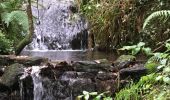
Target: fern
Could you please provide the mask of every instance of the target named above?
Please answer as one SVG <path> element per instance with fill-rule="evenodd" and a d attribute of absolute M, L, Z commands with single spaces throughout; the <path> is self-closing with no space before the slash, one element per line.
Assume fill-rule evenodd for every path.
<path fill-rule="evenodd" d="M 144 22 L 143 27 L 143 31 L 146 27 L 147 29 L 147 26 L 151 24 L 153 20 L 158 19 L 162 21 L 162 19 L 165 23 L 170 17 L 170 10 L 160 10 L 162 11 L 157 11 L 148 16 Z"/>
<path fill-rule="evenodd" d="M 0 3 L 0 11 L 3 12 L 10 12 L 15 10 L 21 7 L 22 3 L 24 0 L 7 0 Z"/>
<path fill-rule="evenodd" d="M 18 24 L 23 27 L 24 32 L 25 31 L 28 30 L 28 18 L 25 12 L 23 11 L 12 11 L 11 13 L 7 13 L 5 12 L 1 14 L 2 20 L 3 21 L 7 24 L 7 28 L 12 21 L 16 21 L 17 23 Z"/>

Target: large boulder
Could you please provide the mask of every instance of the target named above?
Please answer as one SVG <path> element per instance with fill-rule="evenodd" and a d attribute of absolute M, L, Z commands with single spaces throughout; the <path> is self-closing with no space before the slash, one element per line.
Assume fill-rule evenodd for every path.
<path fill-rule="evenodd" d="M 17 64 L 13 64 L 11 65 L 6 67 L 4 73 L 0 79 L 0 84 L 1 84 L 8 87 L 13 88 L 14 85 L 18 83 L 19 77 L 24 71 L 24 66 L 21 64 L 15 63 Z M 4 88 L 2 87 L 0 87 L 0 88 Z"/>
<path fill-rule="evenodd" d="M 16 59 L 15 62 L 18 63 L 22 64 L 26 66 L 31 66 L 42 65 L 43 63 L 47 63 L 48 61 L 48 59 L 47 58 L 39 57 L 28 57 L 24 59 L 20 58 L 22 59 Z"/>
<path fill-rule="evenodd" d="M 144 66 L 144 64 L 136 64 L 132 67 L 126 68 L 120 70 L 120 75 L 121 79 L 123 79 L 129 77 L 136 79 L 139 79 L 141 76 L 146 75 L 147 71 L 147 70 Z"/>
<path fill-rule="evenodd" d="M 130 67 L 130 65 L 133 65 L 136 60 L 136 57 L 131 55 L 122 55 L 111 65 L 113 65 L 115 70 L 119 70 L 125 68 Z"/>
<path fill-rule="evenodd" d="M 96 73 L 100 71 L 108 72 L 112 71 L 113 68 L 112 68 L 111 64 L 99 64 L 95 62 L 91 61 L 76 61 L 78 62 L 74 62 L 73 65 L 75 71 L 82 72 L 93 72 L 91 73 L 95 72 Z"/>

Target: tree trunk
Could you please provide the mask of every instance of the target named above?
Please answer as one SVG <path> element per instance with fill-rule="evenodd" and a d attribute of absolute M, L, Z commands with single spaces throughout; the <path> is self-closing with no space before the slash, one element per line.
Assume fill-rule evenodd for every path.
<path fill-rule="evenodd" d="M 31 5 L 31 0 L 28 0 L 27 13 L 28 18 L 29 28 L 28 33 L 24 39 L 16 46 L 15 55 L 19 55 L 22 50 L 23 50 L 25 46 L 32 42 L 33 33 L 34 33 L 33 19 Z"/>

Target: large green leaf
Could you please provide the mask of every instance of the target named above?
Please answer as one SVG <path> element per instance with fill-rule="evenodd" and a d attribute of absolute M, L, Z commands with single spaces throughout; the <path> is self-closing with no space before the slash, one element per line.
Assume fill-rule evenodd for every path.
<path fill-rule="evenodd" d="M 132 50 L 132 55 L 135 55 L 140 52 L 141 48 L 137 47 L 133 49 Z"/>
<path fill-rule="evenodd" d="M 152 52 L 151 48 L 147 47 L 146 48 L 142 48 L 142 49 L 146 55 L 148 55 L 152 54 Z"/>
<path fill-rule="evenodd" d="M 141 47 L 145 46 L 145 43 L 143 42 L 139 42 L 137 45 L 137 47 Z"/>
<path fill-rule="evenodd" d="M 15 23 L 21 26 L 22 26 L 23 30 L 26 31 L 28 30 L 28 18 L 26 12 L 22 11 L 13 11 L 9 13 L 5 12 L 1 14 L 2 20 L 3 21 L 7 24 L 7 28 L 12 21 L 16 21 L 18 23 Z"/>
<path fill-rule="evenodd" d="M 165 45 L 167 49 L 168 52 L 170 49 L 170 43 L 166 43 Z"/>
<path fill-rule="evenodd" d="M 123 48 L 118 49 L 120 50 L 129 50 L 133 49 L 137 47 L 136 45 L 131 45 L 133 46 L 123 46 Z"/>

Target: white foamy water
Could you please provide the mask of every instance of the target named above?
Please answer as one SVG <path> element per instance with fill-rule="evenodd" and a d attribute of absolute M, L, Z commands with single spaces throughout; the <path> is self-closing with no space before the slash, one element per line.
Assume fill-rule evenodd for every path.
<path fill-rule="evenodd" d="M 51 50 L 66 49 L 70 49 L 72 48 L 71 43 L 72 40 L 77 37 L 77 33 L 79 33 L 86 29 L 87 28 L 87 24 L 84 18 L 78 13 L 73 13 L 70 8 L 71 7 L 75 6 L 74 0 L 38 0 L 39 5 L 35 4 L 33 4 L 32 8 L 33 14 L 37 19 L 36 18 L 35 29 L 35 33 L 33 41 L 27 49 L 36 50 Z M 82 39 L 84 38 L 80 36 Z"/>

